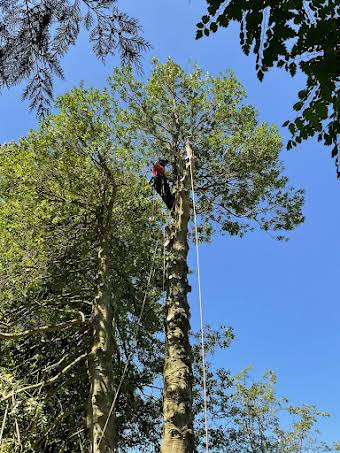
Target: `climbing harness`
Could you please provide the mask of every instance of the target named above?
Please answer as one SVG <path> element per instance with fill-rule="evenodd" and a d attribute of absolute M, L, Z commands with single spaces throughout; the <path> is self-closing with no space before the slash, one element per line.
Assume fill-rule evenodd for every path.
<path fill-rule="evenodd" d="M 206 453 L 209 453 L 208 421 L 207 394 L 206 362 L 205 355 L 205 337 L 204 333 L 203 312 L 202 294 L 201 287 L 200 259 L 199 250 L 198 232 L 197 225 L 197 220 L 196 203 L 194 186 L 193 175 L 192 162 L 194 158 L 194 154 L 189 142 L 187 142 L 186 147 L 190 171 L 191 187 L 193 208 L 194 220 L 195 243 L 196 253 L 197 275 L 200 318 L 201 342 L 202 367 L 203 373 L 203 393 L 204 409 L 205 431 L 205 445 Z"/>
<path fill-rule="evenodd" d="M 133 338 L 137 338 L 146 303 L 148 293 L 152 278 L 154 274 L 155 268 L 155 261 L 160 240 L 158 239 L 154 250 L 152 262 L 150 272 L 148 278 L 146 289 L 144 295 L 141 309 L 140 313 L 135 329 L 133 333 Z M 113 400 L 111 405 L 110 410 L 103 428 L 101 435 L 99 439 L 98 448 L 103 438 L 113 411 L 122 385 L 130 363 L 133 356 L 134 350 L 132 350 L 129 354 L 120 380 Z"/>

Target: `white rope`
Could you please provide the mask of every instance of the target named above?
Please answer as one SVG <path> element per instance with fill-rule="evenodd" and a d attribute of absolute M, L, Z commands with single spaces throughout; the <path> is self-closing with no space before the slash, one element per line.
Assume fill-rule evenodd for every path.
<path fill-rule="evenodd" d="M 162 291 L 164 298 L 164 303 L 165 301 L 166 296 L 165 293 L 165 289 L 166 269 L 166 230 L 164 218 L 164 211 L 162 211 L 163 223 L 163 266 L 162 285 Z"/>
<path fill-rule="evenodd" d="M 193 156 L 193 152 L 188 142 L 187 146 L 187 150 L 189 161 L 191 183 L 192 201 L 193 205 L 194 223 L 196 253 L 197 272 L 198 290 L 200 317 L 201 343 L 202 364 L 203 374 L 203 391 L 204 411 L 205 433 L 205 445 L 206 453 L 209 453 L 208 419 L 207 396 L 207 384 L 206 371 L 205 348 L 204 323 L 203 322 L 203 308 L 202 297 L 201 284 L 200 261 L 197 222 L 196 204 L 194 187 L 193 176 L 192 162 Z"/>
<path fill-rule="evenodd" d="M 125 377 L 126 373 L 134 352 L 133 348 L 130 352 L 126 363 L 120 380 L 113 400 L 111 405 L 110 410 L 105 423 L 98 443 L 98 447 L 99 447 L 106 431 L 108 424 L 116 403 L 121 387 Z M 145 292 L 139 317 L 133 334 L 133 338 L 136 339 L 137 337 L 143 315 L 149 289 L 152 277 L 154 273 L 154 269 L 155 261 L 159 243 L 159 239 L 158 238 L 154 251 L 153 258 L 149 275 Z"/>

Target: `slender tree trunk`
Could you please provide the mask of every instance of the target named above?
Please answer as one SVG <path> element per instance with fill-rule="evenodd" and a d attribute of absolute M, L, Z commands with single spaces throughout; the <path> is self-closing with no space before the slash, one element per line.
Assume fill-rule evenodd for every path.
<path fill-rule="evenodd" d="M 188 267 L 187 263 L 188 247 L 188 225 L 190 217 L 190 174 L 188 166 L 183 162 L 177 162 L 178 167 L 176 199 L 175 211 L 168 229 L 167 260 L 168 277 L 165 324 L 166 342 L 164 373 L 164 389 L 163 412 L 164 420 L 162 446 L 162 453 L 192 453 L 194 449 L 193 420 L 192 409 L 192 363 L 191 350 L 189 341 L 190 317 L 187 295 L 191 289 L 188 283 Z"/>
<path fill-rule="evenodd" d="M 113 305 L 111 292 L 109 287 L 108 254 L 108 244 L 111 226 L 112 207 L 114 194 L 110 193 L 108 201 L 106 191 L 104 189 L 102 209 L 98 216 L 98 229 L 99 239 L 97 285 L 97 292 L 95 298 L 92 315 L 93 331 L 93 341 L 89 364 L 89 369 L 91 384 L 88 415 L 88 425 L 91 444 L 91 453 L 117 453 L 117 443 L 114 413 L 109 418 L 109 414 L 114 395 L 114 379 L 113 362 L 114 344 L 113 317 Z M 104 427 L 108 419 L 105 431 Z"/>

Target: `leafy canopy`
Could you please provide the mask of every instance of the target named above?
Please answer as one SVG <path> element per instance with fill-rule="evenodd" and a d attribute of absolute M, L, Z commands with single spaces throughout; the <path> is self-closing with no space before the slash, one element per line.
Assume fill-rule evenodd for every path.
<path fill-rule="evenodd" d="M 48 116 L 37 131 L 33 131 L 19 142 L 0 146 L 0 334 L 9 332 L 13 336 L 7 341 L 1 340 L 0 411 L 4 413 L 8 404 L 9 413 L 3 436 L 4 445 L 12 452 L 21 444 L 26 450 L 34 452 L 65 449 L 78 452 L 80 441 L 86 449 L 86 408 L 90 386 L 85 359 L 92 345 L 91 313 L 96 292 L 96 275 L 98 271 L 98 217 L 102 209 L 103 196 L 110 185 L 115 184 L 116 191 L 109 242 L 109 285 L 115 316 L 115 354 L 113 358 L 115 375 L 120 377 L 130 351 L 134 354 L 118 400 L 117 429 L 122 450 L 154 442 L 160 426 L 154 422 L 154 414 L 160 412 L 159 401 L 152 398 L 146 390 L 162 372 L 160 333 L 162 329 L 159 284 L 163 257 L 156 255 L 157 271 L 148 291 L 146 308 L 137 340 L 134 333 L 146 287 L 154 248 L 161 234 L 154 205 L 148 185 L 141 175 L 144 160 L 133 155 L 128 147 L 129 135 L 119 116 L 119 108 L 106 91 L 77 88 L 57 100 L 59 111 L 56 115 Z M 15 429 L 16 421 L 21 430 L 20 438 Z M 72 435 L 80 430 L 82 436 Z"/>
<path fill-rule="evenodd" d="M 230 234 L 241 235 L 257 227 L 267 231 L 274 231 L 280 240 L 283 230 L 291 230 L 302 221 L 303 192 L 290 187 L 286 176 L 282 175 L 283 167 L 279 159 L 281 139 L 276 128 L 263 123 L 259 125 L 255 108 L 245 103 L 245 93 L 241 85 L 231 72 L 216 77 L 204 72 L 197 66 L 188 74 L 172 60 L 162 63 L 155 60 L 152 73 L 146 83 L 136 80 L 129 69 L 116 69 L 110 83 L 114 94 L 125 103 L 127 121 L 135 132 L 133 146 L 144 154 L 149 153 L 154 159 L 158 156 L 167 157 L 172 165 L 174 184 L 176 180 L 178 162 L 186 159 L 185 145 L 189 139 L 195 154 L 195 188 L 198 199 L 198 210 L 201 221 L 201 234 L 208 239 L 215 228 Z"/>
<path fill-rule="evenodd" d="M 340 55 L 339 42 L 340 6 L 337 0 L 286 0 L 282 1 L 268 0 L 257 1 L 221 0 L 207 0 L 207 12 L 197 24 L 196 39 L 216 32 L 220 27 L 227 27 L 233 21 L 240 22 L 240 43 L 245 54 L 254 53 L 256 57 L 256 72 L 261 81 L 265 72 L 273 66 L 282 67 L 294 77 L 299 68 L 307 77 L 305 88 L 298 93 L 299 99 L 293 107 L 298 113 L 295 119 L 284 123 L 290 130 L 292 138 L 288 143 L 288 150 L 310 136 L 318 135 L 318 141 L 323 141 L 325 145 L 332 145 L 332 157 L 336 157 L 337 176 L 340 177 L 339 137 L 340 133 L 340 93 L 339 89 L 340 73 Z"/>
<path fill-rule="evenodd" d="M 157 385 L 162 375 L 163 349 L 159 340 L 162 315 L 158 306 L 159 288 L 156 280 L 149 294 L 148 306 L 138 340 L 134 340 L 133 333 L 150 265 L 152 244 L 159 235 L 158 225 L 149 222 L 155 214 L 147 186 L 139 177 L 148 161 L 162 154 L 171 160 L 173 171 L 169 178 L 176 176 L 176 161 L 185 158 L 184 147 L 189 137 L 196 155 L 195 176 L 201 220 L 201 237 L 210 237 L 213 229 L 219 228 L 228 233 L 241 235 L 258 225 L 264 229 L 289 230 L 302 221 L 302 193 L 289 188 L 279 160 L 281 141 L 275 128 L 259 124 L 254 108 L 244 104 L 244 91 L 232 74 L 213 77 L 196 68 L 189 75 L 171 60 L 163 64 L 156 62 L 149 80 L 145 85 L 134 78 L 129 70 L 117 70 L 111 80 L 112 92 L 76 89 L 62 97 L 58 102 L 60 113 L 48 117 L 39 130 L 17 144 L 1 147 L 1 229 L 9 240 L 1 244 L 1 319 L 7 328 L 16 332 L 58 322 L 68 322 L 81 312 L 89 321 L 95 289 L 97 233 L 95 218 L 101 203 L 101 190 L 110 173 L 118 187 L 119 196 L 113 212 L 114 228 L 110 242 L 110 283 L 116 307 L 116 329 L 117 355 L 114 359 L 115 371 L 119 377 L 130 350 L 135 351 L 135 359 L 130 369 L 118 404 L 117 423 L 122 451 L 135 447 L 142 451 L 149 451 L 158 445 L 162 394 Z M 10 415 L 12 423 L 17 416 L 25 434 L 21 433 L 21 442 L 37 451 L 50 447 L 78 450 L 78 438 L 72 435 L 84 427 L 89 382 L 84 361 L 38 392 L 17 392 L 24 386 L 41 380 L 47 382 L 89 348 L 90 332 L 86 323 L 75 330 L 51 331 L 42 336 L 34 335 L 2 346 L 2 355 L 9 366 L 2 370 L 1 393 L 14 390 L 15 400 Z M 217 374 L 209 375 L 210 409 L 216 415 L 213 442 L 217 452 L 229 444 L 232 452 L 250 450 L 249 440 L 239 426 L 240 403 L 231 397 L 233 386 L 229 372 L 222 368 Z M 201 432 L 200 416 L 202 407 L 199 390 L 201 375 L 198 348 L 194 348 L 195 360 L 195 410 L 197 414 L 197 433 Z M 207 347 L 212 350 L 218 344 L 229 345 L 232 334 L 228 329 L 222 334 L 210 332 Z M 5 437 L 10 451 L 19 441 L 10 424 L 6 425 Z M 157 269 L 162 269 L 162 257 L 158 257 Z M 5 411 L 7 401 L 3 401 L 0 408 Z M 87 446 L 82 433 L 79 440 Z"/>

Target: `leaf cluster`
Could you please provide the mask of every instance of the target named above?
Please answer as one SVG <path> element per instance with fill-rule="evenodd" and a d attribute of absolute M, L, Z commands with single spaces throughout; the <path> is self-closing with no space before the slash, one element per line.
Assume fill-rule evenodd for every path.
<path fill-rule="evenodd" d="M 339 30 L 339 3 L 333 0 L 319 1 L 289 0 L 279 1 L 269 0 L 261 1 L 207 0 L 207 12 L 197 25 L 196 39 L 215 33 L 221 27 L 226 27 L 233 21 L 240 23 L 240 43 L 245 54 L 254 53 L 256 57 L 256 72 L 261 81 L 265 72 L 273 66 L 282 67 L 294 77 L 299 68 L 306 76 L 306 87 L 298 93 L 299 99 L 293 107 L 298 113 L 295 119 L 284 123 L 290 130 L 292 138 L 288 143 L 288 150 L 302 141 L 315 135 L 326 145 L 332 145 L 332 157 L 336 158 L 337 176 L 340 177 L 339 137 L 340 133 L 340 98 L 339 87 L 340 65 Z"/>

